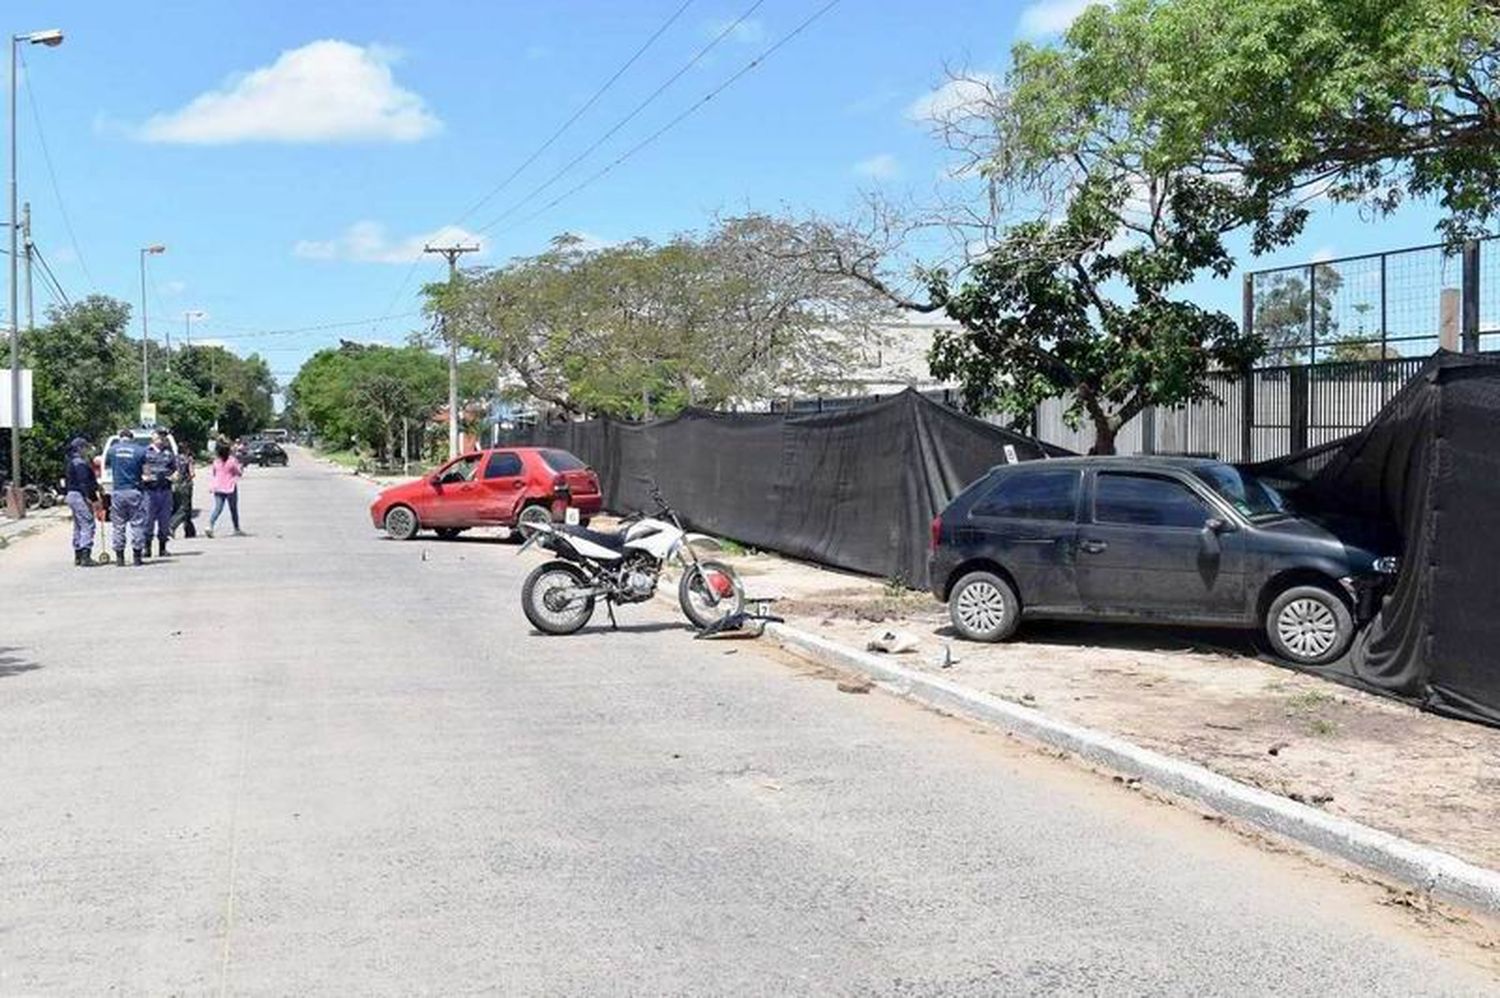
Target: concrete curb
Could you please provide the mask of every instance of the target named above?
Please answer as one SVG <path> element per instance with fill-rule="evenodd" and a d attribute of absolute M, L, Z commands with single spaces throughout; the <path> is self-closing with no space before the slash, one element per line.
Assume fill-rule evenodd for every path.
<path fill-rule="evenodd" d="M 1027 740 L 1073 754 L 1097 766 L 1132 777 L 1157 790 L 1192 800 L 1215 812 L 1245 822 L 1356 865 L 1403 886 L 1490 915 L 1500 915 L 1500 873 L 1471 864 L 1450 855 L 1235 781 L 1202 767 L 1142 748 L 1111 735 L 1048 717 L 1042 713 L 932 675 L 898 665 L 890 659 L 855 650 L 793 627 L 775 623 L 767 625 L 766 634 L 788 649 L 822 664 L 862 674 L 880 683 L 895 695 L 1007 730 Z"/>

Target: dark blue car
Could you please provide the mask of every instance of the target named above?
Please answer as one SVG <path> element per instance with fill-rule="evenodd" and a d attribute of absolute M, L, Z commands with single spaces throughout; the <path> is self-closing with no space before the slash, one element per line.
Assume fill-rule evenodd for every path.
<path fill-rule="evenodd" d="M 1340 657 L 1396 572 L 1398 562 L 1368 524 L 1336 524 L 1297 516 L 1273 488 L 1234 466 L 1209 459 L 1150 457 L 1089 457 L 1035 461 L 997 467 L 964 491 L 934 521 L 929 569 L 933 593 L 948 606 L 955 630 L 972 640 L 997 641 L 1010 637 L 1023 617 L 1150 621 L 1159 623 L 1263 628 L 1276 652 L 1296 664 L 1324 664 Z"/>

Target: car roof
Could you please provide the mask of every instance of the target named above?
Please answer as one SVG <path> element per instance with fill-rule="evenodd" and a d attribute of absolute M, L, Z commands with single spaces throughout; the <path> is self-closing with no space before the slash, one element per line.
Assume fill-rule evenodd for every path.
<path fill-rule="evenodd" d="M 1050 458 L 1028 461 L 1017 464 L 1004 464 L 993 466 L 992 471 L 1019 467 L 1058 466 L 1078 468 L 1145 469 L 1173 469 L 1186 471 L 1205 467 L 1222 465 L 1227 463 L 1216 458 L 1172 455 L 1095 455 L 1085 456 Z"/>

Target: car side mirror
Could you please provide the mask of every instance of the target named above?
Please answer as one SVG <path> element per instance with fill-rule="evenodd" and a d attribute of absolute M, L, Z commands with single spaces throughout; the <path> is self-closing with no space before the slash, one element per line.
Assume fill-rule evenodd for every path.
<path fill-rule="evenodd" d="M 1219 534 L 1231 531 L 1230 523 L 1220 518 L 1212 517 L 1206 520 L 1204 524 L 1204 529 L 1209 532 L 1215 534 Z"/>
<path fill-rule="evenodd" d="M 429 476 L 429 483 L 434 486 L 441 486 L 442 482 L 442 478 L 440 473 L 434 473 Z"/>

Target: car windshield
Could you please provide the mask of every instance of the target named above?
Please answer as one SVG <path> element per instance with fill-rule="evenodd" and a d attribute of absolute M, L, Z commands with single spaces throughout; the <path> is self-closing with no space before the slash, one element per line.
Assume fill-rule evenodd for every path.
<path fill-rule="evenodd" d="M 1275 488 L 1253 474 L 1226 464 L 1213 464 L 1194 469 L 1194 474 L 1243 515 L 1252 520 L 1269 519 L 1289 515 L 1291 511 L 1289 503 Z"/>

